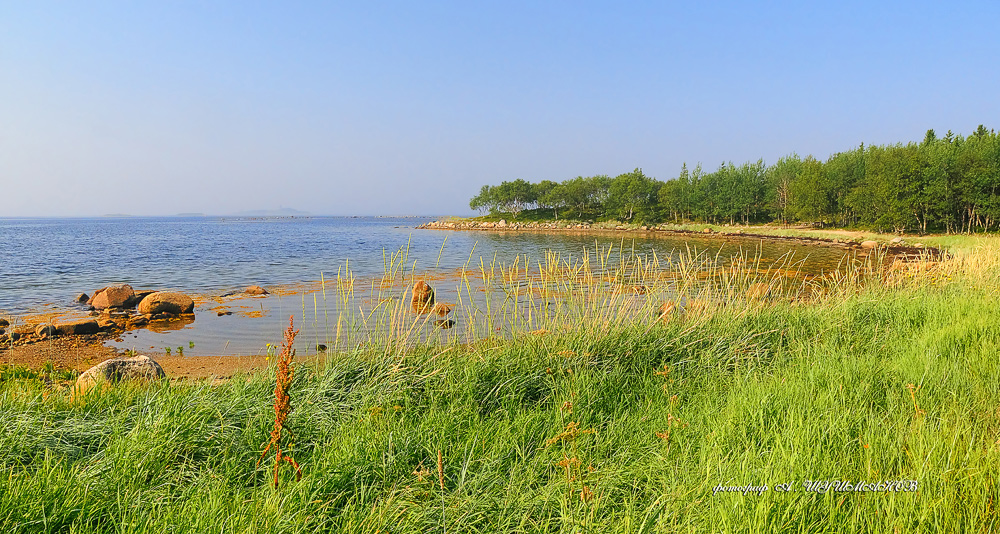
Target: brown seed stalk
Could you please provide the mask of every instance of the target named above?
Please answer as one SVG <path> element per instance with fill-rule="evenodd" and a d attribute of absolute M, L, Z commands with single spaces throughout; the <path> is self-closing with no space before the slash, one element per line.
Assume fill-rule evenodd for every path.
<path fill-rule="evenodd" d="M 290 366 L 296 352 L 291 348 L 298 331 L 293 329 L 293 317 L 289 317 L 289 326 L 284 333 L 284 340 L 282 344 L 282 351 L 278 358 L 277 363 L 274 409 L 275 416 L 274 425 L 270 435 L 270 440 L 257 462 L 258 465 L 272 448 L 275 452 L 275 460 L 273 472 L 274 476 L 273 482 L 276 489 L 279 481 L 278 477 L 280 465 L 284 461 L 290 463 L 296 470 L 296 480 L 301 480 L 301 468 L 293 458 L 282 453 L 282 439 L 287 430 L 285 426 L 288 416 L 292 410 L 289 393 L 294 373 L 294 369 Z"/>

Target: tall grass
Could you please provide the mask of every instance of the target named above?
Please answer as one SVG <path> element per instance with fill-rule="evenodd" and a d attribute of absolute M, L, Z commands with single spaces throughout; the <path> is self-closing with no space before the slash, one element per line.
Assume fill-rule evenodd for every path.
<path fill-rule="evenodd" d="M 1000 529 L 996 508 L 1000 492 L 1000 402 L 997 299 L 999 249 L 989 244 L 943 262 L 884 269 L 879 258 L 853 259 L 841 274 L 805 279 L 788 275 L 796 263 L 761 267 L 750 256 L 727 267 L 697 254 L 673 258 L 614 256 L 606 250 L 575 261 L 553 257 L 531 266 L 482 262 L 461 276 L 464 332 L 420 330 L 431 318 L 404 314 L 396 300 L 373 301 L 342 321 L 340 350 L 320 365 L 298 367 L 292 387 L 297 404 L 287 421 L 295 440 L 289 451 L 303 466 L 302 480 L 274 489 L 268 468 L 254 466 L 273 422 L 270 374 L 239 376 L 221 385 L 191 384 L 115 388 L 78 402 L 38 380 L 13 377 L 0 384 L 0 527 L 6 532 L 917 532 L 992 532 Z M 806 480 L 876 481 L 912 480 L 919 484 L 916 492 L 820 492 L 803 490 Z M 367 287 L 369 297 L 405 288 L 418 275 L 400 266 L 382 287 Z M 330 284 L 345 303 L 359 297 L 360 285 L 347 272 Z M 761 495 L 712 491 L 718 486 L 768 485 Z M 658 305 L 669 298 L 678 303 L 676 312 L 661 320 Z M 774 491 L 785 482 L 796 491 Z M 356 331 L 353 318 L 370 328 Z M 751 296 L 752 284 L 767 284 Z"/>

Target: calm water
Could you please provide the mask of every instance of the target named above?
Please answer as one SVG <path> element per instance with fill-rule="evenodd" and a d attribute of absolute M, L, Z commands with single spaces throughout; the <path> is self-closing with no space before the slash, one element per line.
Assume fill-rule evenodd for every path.
<path fill-rule="evenodd" d="M 386 256 L 405 248 L 408 267 L 421 274 L 453 273 L 469 261 L 479 266 L 479 258 L 509 263 L 520 255 L 535 263 L 549 251 L 579 258 L 585 249 L 622 245 L 622 237 L 524 233 L 458 232 L 413 229 L 432 218 L 266 218 L 262 219 L 203 217 L 185 218 L 0 219 L 0 314 L 51 313 L 74 309 L 73 296 L 109 285 L 125 282 L 138 289 L 169 289 L 210 297 L 255 284 L 270 288 L 311 286 L 322 277 L 329 281 L 348 265 L 360 284 L 381 277 Z M 260 353 L 266 343 L 277 343 L 289 314 L 296 315 L 311 346 L 329 337 L 327 316 L 330 306 L 308 292 L 284 293 L 280 295 L 224 302 L 235 315 L 220 317 L 212 310 L 220 304 L 210 299 L 199 305 L 194 322 L 169 332 L 138 331 L 129 334 L 117 346 L 142 350 L 184 346 L 186 354 Z M 642 238 L 629 236 L 623 245 L 641 255 L 655 252 L 661 259 L 690 246 L 713 255 L 721 249 L 723 258 L 742 249 L 753 251 L 762 244 L 754 239 Z M 791 251 L 809 273 L 833 269 L 845 253 L 835 248 L 766 243 L 760 250 L 765 264 Z M 448 298 L 448 287 L 441 287 L 438 296 Z"/>

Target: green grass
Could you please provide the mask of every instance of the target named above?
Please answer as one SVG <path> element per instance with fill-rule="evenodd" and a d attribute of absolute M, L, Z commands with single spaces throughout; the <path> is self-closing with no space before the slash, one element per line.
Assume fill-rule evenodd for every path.
<path fill-rule="evenodd" d="M 545 335 L 517 334 L 513 340 L 488 339 L 468 345 L 415 346 L 405 351 L 363 350 L 332 356 L 324 366 L 299 367 L 292 390 L 292 454 L 304 470 L 299 482 L 285 469 L 279 490 L 270 486 L 270 462 L 256 463 L 272 425 L 273 373 L 237 377 L 221 385 L 196 384 L 119 387 L 76 400 L 36 376 L 4 375 L 0 387 L 0 532 L 992 532 L 1000 530 L 1000 373 L 996 249 L 972 251 L 944 279 L 900 285 L 858 284 L 814 302 L 776 301 L 753 306 L 721 306 L 708 315 L 656 324 L 647 316 L 605 327 L 583 322 Z M 802 491 L 805 480 L 912 481 L 918 482 L 918 492 L 820 493 Z M 712 492 L 718 486 L 768 485 L 760 496 Z M 796 491 L 780 493 L 774 487 L 789 482 Z M 442 457 L 443 490 L 438 473 L 438 450 Z"/>

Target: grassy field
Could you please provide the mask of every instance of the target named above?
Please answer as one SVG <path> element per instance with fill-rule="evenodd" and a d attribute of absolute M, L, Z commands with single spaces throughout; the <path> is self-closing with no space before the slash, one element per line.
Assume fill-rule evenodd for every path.
<path fill-rule="evenodd" d="M 1000 312 L 1000 249 L 989 238 L 944 239 L 956 255 L 946 262 L 838 280 L 815 298 L 739 298 L 662 321 L 645 311 L 627 322 L 591 315 L 540 331 L 515 332 L 513 338 L 399 348 L 363 347 L 331 357 L 323 366 L 298 366 L 291 392 L 291 455 L 302 467 L 301 481 L 285 468 L 278 488 L 271 486 L 271 458 L 257 463 L 273 424 L 274 374 L 238 377 L 223 384 L 121 386 L 76 399 L 35 372 L 6 370 L 0 387 L 0 532 L 1000 532 Z M 838 480 L 854 484 L 905 481 L 896 491 L 822 491 L 805 483 Z M 725 491 L 721 487 L 766 486 L 767 490 Z"/>

